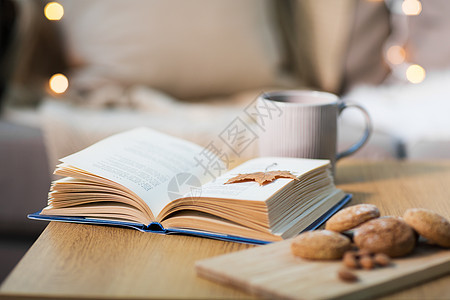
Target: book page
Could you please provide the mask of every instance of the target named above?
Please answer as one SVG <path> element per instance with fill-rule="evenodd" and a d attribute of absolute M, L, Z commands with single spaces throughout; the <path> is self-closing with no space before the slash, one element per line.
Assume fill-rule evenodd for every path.
<path fill-rule="evenodd" d="M 170 182 L 178 184 L 177 175 L 181 174 L 192 178 L 198 181 L 198 187 L 210 179 L 195 159 L 196 155 L 205 149 L 193 143 L 180 139 L 146 128 L 138 128 L 133 130 L 111 136 L 81 151 L 60 160 L 65 163 L 123 185 L 136 194 L 147 204 L 155 216 L 159 214 L 162 208 L 174 198 L 175 193 L 170 194 L 171 190 L 176 190 L 177 186 L 169 187 Z"/>
<path fill-rule="evenodd" d="M 310 171 L 320 168 L 325 167 L 329 164 L 329 160 L 317 160 L 293 158 L 269 157 L 261 157 L 263 158 L 252 159 L 229 171 L 215 180 L 207 183 L 202 186 L 201 193 L 201 197 L 222 198 L 244 200 L 265 201 L 283 187 L 294 179 L 281 178 L 277 179 L 272 182 L 265 185 L 261 186 L 256 182 L 244 182 L 229 184 L 225 184 L 229 179 L 239 174 L 258 172 L 273 171 L 281 170 L 282 171 L 289 171 L 297 177 Z M 189 194 L 185 197 L 194 197 Z"/>

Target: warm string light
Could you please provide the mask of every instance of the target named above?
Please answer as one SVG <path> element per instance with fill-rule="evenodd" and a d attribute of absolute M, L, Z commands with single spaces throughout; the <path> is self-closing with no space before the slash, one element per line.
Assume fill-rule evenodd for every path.
<path fill-rule="evenodd" d="M 401 64 L 405 61 L 406 55 L 405 49 L 403 47 L 396 45 L 392 46 L 387 50 L 387 58 L 391 64 L 397 65 Z"/>
<path fill-rule="evenodd" d="M 56 94 L 60 94 L 64 93 L 67 89 L 69 85 L 68 79 L 64 74 L 59 73 L 53 75 L 49 80 L 49 87 L 52 92 Z M 45 5 L 44 10 L 44 14 L 47 19 L 51 21 L 59 21 L 64 15 L 64 8 L 60 3 L 56 2 L 50 2 Z"/>
<path fill-rule="evenodd" d="M 419 65 L 415 64 L 413 64 L 408 67 L 406 71 L 406 79 L 412 83 L 419 83 L 423 81 L 425 79 L 426 73 L 424 69 L 424 68 Z"/>
<path fill-rule="evenodd" d="M 60 20 L 63 16 L 64 14 L 64 10 L 63 6 L 59 3 L 55 2 L 49 2 L 44 8 L 44 14 L 47 19 L 52 21 L 56 21 Z"/>
<path fill-rule="evenodd" d="M 60 73 L 56 74 L 55 74 L 50 78 L 49 82 L 49 86 L 52 91 L 57 94 L 61 94 L 65 92 L 67 89 L 69 85 L 69 82 L 66 76 Z"/>
<path fill-rule="evenodd" d="M 401 74 L 400 76 L 407 79 L 410 82 L 416 84 L 421 82 L 425 79 L 426 75 L 425 69 L 421 66 L 417 64 L 413 64 L 406 61 L 407 54 L 404 45 L 408 39 L 408 18 L 412 16 L 416 16 L 420 14 L 422 10 L 422 3 L 418 0 L 386 0 L 387 5 L 394 17 L 396 15 L 404 18 L 402 22 L 398 24 L 404 25 L 397 29 L 404 32 L 396 35 L 392 34 L 391 39 L 396 36 L 396 41 L 390 41 L 390 47 L 387 48 L 385 57 L 387 61 L 391 66 L 394 76 Z M 402 41 L 398 41 L 400 37 Z M 400 1 L 402 2 L 400 6 Z"/>
<path fill-rule="evenodd" d="M 416 0 L 404 0 L 402 4 L 402 10 L 405 15 L 412 16 L 419 15 L 422 10 L 422 6 L 420 1 Z"/>

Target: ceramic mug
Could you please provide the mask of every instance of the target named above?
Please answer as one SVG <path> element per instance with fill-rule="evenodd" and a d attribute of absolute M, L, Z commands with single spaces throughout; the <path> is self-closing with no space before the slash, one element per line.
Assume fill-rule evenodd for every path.
<path fill-rule="evenodd" d="M 258 119 L 258 125 L 262 129 L 259 139 L 259 148 L 260 156 L 277 156 L 307 158 L 329 159 L 334 170 L 335 162 L 341 158 L 351 155 L 367 142 L 372 132 L 371 120 L 366 110 L 357 104 L 345 103 L 341 101 L 338 96 L 326 92 L 294 90 L 290 91 L 280 91 L 265 93 L 259 96 L 256 103 L 258 111 L 262 112 L 266 110 L 270 113 L 269 117 Z M 343 110 L 350 107 L 359 108 L 365 119 L 365 128 L 362 138 L 347 150 L 337 153 L 337 125 L 338 117 Z M 265 116 L 269 116 L 266 112 Z"/>

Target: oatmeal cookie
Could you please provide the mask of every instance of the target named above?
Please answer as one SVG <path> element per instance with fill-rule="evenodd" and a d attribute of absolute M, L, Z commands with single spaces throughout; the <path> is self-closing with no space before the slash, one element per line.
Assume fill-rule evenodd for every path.
<path fill-rule="evenodd" d="M 416 242 L 413 229 L 407 224 L 399 218 L 393 217 L 384 217 L 382 218 L 374 219 L 367 222 L 358 227 L 354 236 L 354 243 L 361 249 L 365 249 L 374 253 L 383 253 L 391 257 L 399 257 L 409 254 L 414 248 Z"/>
<path fill-rule="evenodd" d="M 350 249 L 351 245 L 350 239 L 345 236 L 333 231 L 323 230 L 316 230 L 303 233 L 293 239 L 291 246 L 291 250 L 294 255 L 307 259 L 320 260 L 327 260 L 340 259 L 346 251 Z"/>
<path fill-rule="evenodd" d="M 380 212 L 376 206 L 371 204 L 360 204 L 345 208 L 340 211 L 330 218 L 326 223 L 325 229 L 338 232 L 341 232 L 352 229 L 365 222 L 372 219 L 380 217 Z"/>
<path fill-rule="evenodd" d="M 446 219 L 440 215 L 432 211 L 427 209 L 417 208 L 408 209 L 405 213 L 403 217 L 406 223 L 419 233 L 419 234 L 427 239 L 431 242 L 443 247 L 450 248 L 450 222 Z"/>

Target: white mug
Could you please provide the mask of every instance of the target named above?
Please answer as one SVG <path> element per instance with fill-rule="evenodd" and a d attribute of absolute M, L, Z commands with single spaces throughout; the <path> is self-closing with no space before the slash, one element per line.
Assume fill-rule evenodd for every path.
<path fill-rule="evenodd" d="M 262 129 L 259 138 L 259 148 L 260 156 L 277 156 L 306 158 L 329 159 L 334 170 L 335 162 L 339 159 L 352 154 L 363 146 L 368 140 L 372 131 L 371 120 L 366 110 L 359 105 L 341 102 L 338 96 L 325 92 L 303 90 L 289 90 L 264 93 L 258 97 L 256 111 L 270 111 L 270 118 L 258 118 L 258 125 Z M 364 133 L 361 139 L 347 150 L 337 153 L 337 120 L 341 112 L 348 107 L 354 107 L 360 110 L 364 115 L 366 124 Z"/>

